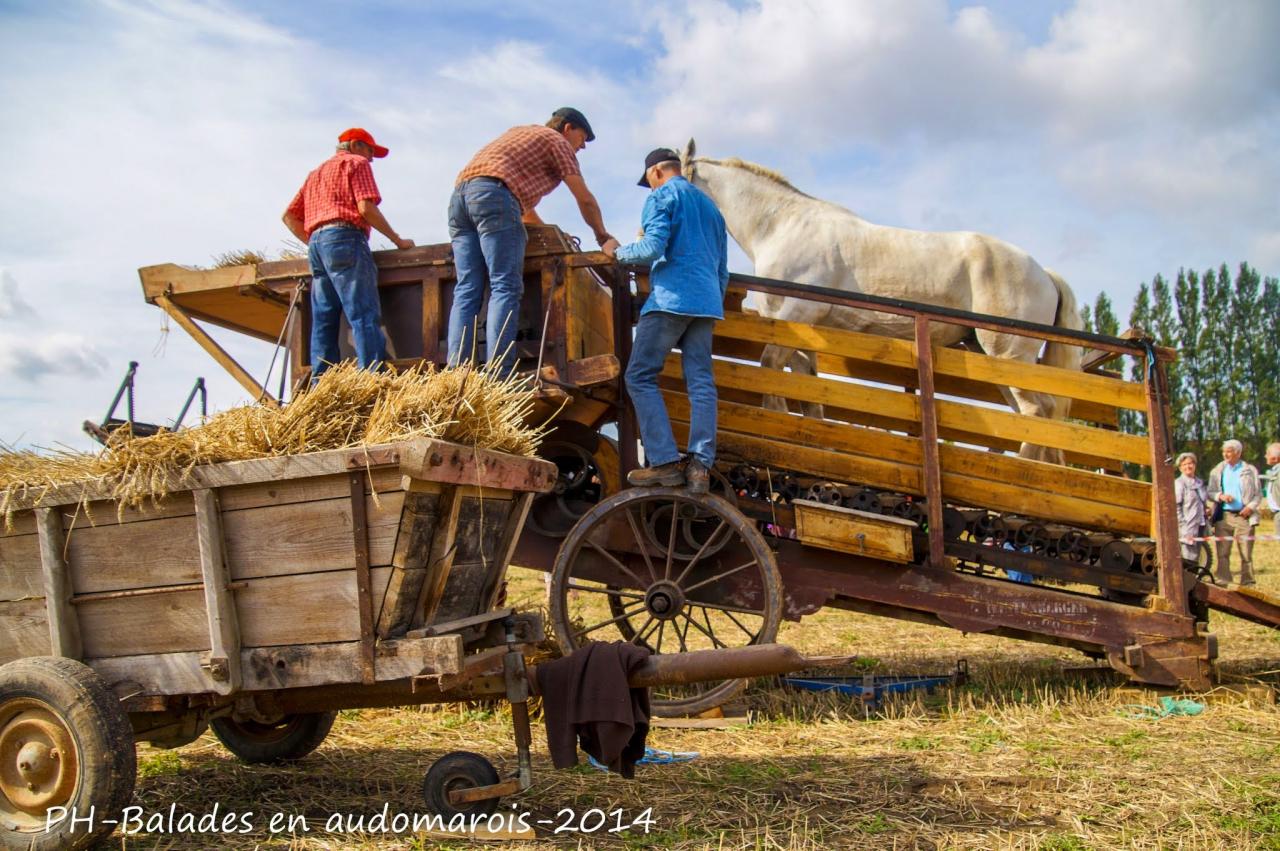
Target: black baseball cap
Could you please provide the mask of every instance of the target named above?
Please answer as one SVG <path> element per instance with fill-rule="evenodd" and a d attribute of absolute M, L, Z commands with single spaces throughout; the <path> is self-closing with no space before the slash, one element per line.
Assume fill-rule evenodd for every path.
<path fill-rule="evenodd" d="M 571 107 L 561 107 L 552 114 L 552 119 L 563 119 L 569 123 L 584 130 L 587 134 L 586 139 L 589 142 L 595 140 L 595 135 L 585 117 L 578 109 Z"/>
<path fill-rule="evenodd" d="M 648 170 L 659 163 L 668 162 L 680 162 L 680 157 L 676 152 L 668 148 L 657 148 L 652 151 L 646 156 L 644 171 L 638 183 L 639 187 L 650 188 L 647 179 Z"/>

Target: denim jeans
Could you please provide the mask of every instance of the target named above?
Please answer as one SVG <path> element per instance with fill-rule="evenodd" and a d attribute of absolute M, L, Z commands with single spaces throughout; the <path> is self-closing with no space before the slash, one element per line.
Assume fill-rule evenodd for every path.
<path fill-rule="evenodd" d="M 313 379 L 340 360 L 339 331 L 341 315 L 345 315 L 352 330 L 358 363 L 363 368 L 373 368 L 386 359 L 385 340 L 380 321 L 380 304 L 377 289 L 377 270 L 366 238 L 362 231 L 351 228 L 327 228 L 313 233 L 309 241 L 308 254 L 312 277 L 311 298 L 312 309 L 311 362 Z"/>
<path fill-rule="evenodd" d="M 524 254 L 527 240 L 519 203 L 507 187 L 496 179 L 481 177 L 466 181 L 454 189 L 449 206 L 449 227 L 457 278 L 448 325 L 448 361 L 453 366 L 473 356 L 476 348 L 475 331 L 487 284 L 490 291 L 486 328 L 488 362 L 500 361 L 496 367 L 500 376 L 510 375 L 518 362 L 514 347 L 519 324 L 519 313 L 524 286 L 523 279 Z"/>
<path fill-rule="evenodd" d="M 693 317 L 652 310 L 640 317 L 626 374 L 626 388 L 634 406 L 648 466 L 657 466 L 677 460 L 679 454 L 657 379 L 669 352 L 676 347 L 681 348 L 684 376 L 691 409 L 688 451 L 709 469 L 715 461 L 717 408 L 717 392 L 712 369 L 712 342 L 714 318 Z"/>

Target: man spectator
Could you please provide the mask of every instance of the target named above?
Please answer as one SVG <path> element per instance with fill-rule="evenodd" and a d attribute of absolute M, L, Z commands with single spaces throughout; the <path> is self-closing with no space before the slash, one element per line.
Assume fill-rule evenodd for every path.
<path fill-rule="evenodd" d="M 341 133 L 336 153 L 310 173 L 282 217 L 287 228 L 307 247 L 311 274 L 312 324 L 310 350 L 313 381 L 340 358 L 338 335 L 341 315 L 345 315 L 352 330 L 358 364 L 363 368 L 375 369 L 386 357 L 377 286 L 377 272 L 368 243 L 371 225 L 401 249 L 413 247 L 414 241 L 400 237 L 377 207 L 382 201 L 372 172 L 371 159 L 387 156 L 388 148 L 377 145 L 372 135 L 362 128 L 352 128 Z"/>
<path fill-rule="evenodd" d="M 728 283 L 726 223 L 713 201 L 682 176 L 678 154 L 668 148 L 658 148 L 648 155 L 639 185 L 652 188 L 642 211 L 642 239 L 626 246 L 604 248 L 621 263 L 651 264 L 650 293 L 641 313 L 625 378 L 643 441 L 647 467 L 629 472 L 628 483 L 639 486 L 688 484 L 690 493 L 707 493 L 716 447 L 717 395 L 712 368 L 712 337 L 715 320 L 724 319 L 723 302 Z M 687 465 L 683 467 L 657 380 L 669 351 L 678 346 L 681 351 L 685 381 L 691 407 Z"/>
<path fill-rule="evenodd" d="M 582 112 L 568 106 L 555 111 L 547 124 L 513 127 L 478 151 L 457 177 L 449 206 L 448 219 L 457 279 L 448 326 L 448 362 L 455 365 L 475 351 L 475 329 L 487 282 L 490 292 L 487 319 L 487 359 L 504 378 L 514 369 L 517 359 L 513 344 L 517 336 L 523 287 L 524 254 L 527 238 L 524 224 L 543 224 L 535 209 L 540 200 L 563 181 L 577 201 L 581 215 L 602 248 L 614 240 L 604 227 L 600 207 L 583 179 L 575 153 L 596 137 Z"/>
<path fill-rule="evenodd" d="M 1222 507 L 1222 517 L 1214 526 L 1214 536 L 1227 539 L 1216 542 L 1218 564 L 1215 569 L 1215 576 L 1220 582 L 1227 583 L 1231 581 L 1230 561 L 1232 544 L 1236 544 L 1240 557 L 1240 586 L 1255 585 L 1252 567 L 1253 535 L 1259 520 L 1257 511 L 1260 503 L 1259 478 L 1256 468 L 1242 460 L 1243 444 L 1235 439 L 1222 443 L 1223 461 L 1214 467 L 1209 475 L 1208 493 Z"/>
<path fill-rule="evenodd" d="M 1280 442 L 1273 442 L 1266 447 L 1266 454 L 1267 472 L 1261 476 L 1265 484 L 1267 502 L 1273 517 L 1274 531 L 1280 541 Z"/>

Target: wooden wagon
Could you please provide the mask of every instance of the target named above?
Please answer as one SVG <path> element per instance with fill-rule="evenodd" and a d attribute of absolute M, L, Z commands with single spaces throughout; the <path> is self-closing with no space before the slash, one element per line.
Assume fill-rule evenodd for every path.
<path fill-rule="evenodd" d="M 1211 682 L 1217 640 L 1208 628 L 1208 608 L 1228 611 L 1270 626 L 1280 625 L 1280 603 L 1252 590 L 1217 587 L 1181 558 L 1172 495 L 1170 412 L 1163 371 L 1177 354 L 1137 335 L 1110 337 L 743 275 L 732 275 L 726 317 L 715 329 L 720 459 L 712 498 L 692 501 L 684 492 L 624 492 L 622 476 L 639 463 L 638 441 L 621 382 L 635 320 L 647 291 L 646 270 L 623 269 L 599 252 L 581 252 L 554 227 L 531 228 L 519 338 L 521 365 L 535 376 L 541 416 L 556 413 L 555 428 L 541 450 L 559 471 L 552 491 L 535 497 L 514 555 L 517 563 L 551 572 L 551 624 L 566 651 L 588 639 L 624 637 L 665 653 L 769 642 L 780 622 L 832 606 L 1078 648 L 1141 682 L 1202 688 Z M 302 260 L 201 272 L 161 265 L 141 270 L 144 296 L 170 313 L 256 394 L 263 387 L 225 357 L 195 319 L 285 343 L 293 384 L 307 379 L 307 267 Z M 376 253 L 386 331 L 401 362 L 443 362 L 442 336 L 455 279 L 448 245 Z M 948 323 L 1078 346 L 1085 352 L 1082 372 L 1013 362 L 931 343 L 932 331 Z M 807 299 L 872 312 L 904 329 L 901 338 L 769 320 L 741 310 L 748 292 Z M 1056 421 L 1016 414 L 1003 405 L 1008 386 L 1071 400 L 1071 419 Z M 813 351 L 817 375 L 778 372 L 757 366 L 767 344 Z M 657 711 L 688 712 L 720 701 L 736 686 L 721 684 L 657 697 Z M 689 408 L 675 352 L 662 379 L 678 439 L 688 431 Z M 1063 451 L 1067 465 L 1045 464 L 1012 455 L 1023 442 Z M 794 409 L 821 404 L 824 419 L 762 408 L 765 394 L 787 399 Z M 1146 434 L 1123 433 L 1117 428 L 1121 412 L 1143 425 Z M 1133 381 L 1107 369 L 1124 358 L 1138 365 Z"/>
<path fill-rule="evenodd" d="M 172 747 L 194 740 L 209 726 L 235 754 L 252 763 L 300 758 L 322 743 L 339 708 L 463 699 L 472 674 L 543 636 L 540 618 L 499 607 L 505 571 L 533 495 L 553 488 L 557 470 L 549 462 L 420 438 L 399 443 L 197 467 L 157 503 L 124 509 L 93 486 L 67 486 L 19 501 L 9 527 L 0 533 L 0 636 L 0 725 L 0 847 L 81 848 L 103 831 L 74 833 L 68 818 L 46 831 L 46 818 L 87 812 L 118 813 L 133 792 L 136 740 Z M 450 755 L 427 787 L 446 810 L 451 788 L 499 784 L 494 769 L 479 757 Z M 527 752 L 528 719 L 516 734 Z"/>

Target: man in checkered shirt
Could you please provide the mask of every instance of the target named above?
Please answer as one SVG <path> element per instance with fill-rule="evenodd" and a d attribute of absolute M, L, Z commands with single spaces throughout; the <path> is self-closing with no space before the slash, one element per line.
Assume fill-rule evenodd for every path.
<path fill-rule="evenodd" d="M 585 117 L 576 108 L 566 107 L 556 110 L 547 124 L 513 127 L 481 149 L 457 177 L 449 208 L 449 226 L 457 279 L 448 326 L 448 357 L 451 365 L 473 356 L 476 348 L 475 330 L 487 283 L 490 293 L 486 324 L 487 360 L 505 378 L 518 364 L 514 344 L 517 335 L 523 287 L 524 254 L 527 240 L 524 224 L 543 224 L 535 209 L 540 200 L 563 181 L 577 201 L 581 214 L 601 247 L 618 244 L 604 227 L 600 207 L 583 179 L 575 154 L 596 137 Z"/>
<path fill-rule="evenodd" d="M 287 228 L 307 246 L 311 273 L 312 326 L 310 348 L 313 381 L 340 358 L 338 339 L 340 319 L 345 314 L 352 331 L 357 358 L 361 368 L 375 368 L 386 359 L 385 340 L 381 326 L 376 267 L 368 243 L 371 225 L 402 249 L 413 247 L 414 241 L 401 238 L 378 209 L 381 199 L 370 164 L 372 159 L 387 156 L 388 148 L 377 145 L 371 134 L 358 127 L 342 132 L 336 153 L 310 173 L 282 217 Z"/>

